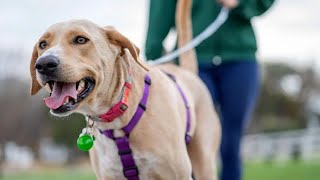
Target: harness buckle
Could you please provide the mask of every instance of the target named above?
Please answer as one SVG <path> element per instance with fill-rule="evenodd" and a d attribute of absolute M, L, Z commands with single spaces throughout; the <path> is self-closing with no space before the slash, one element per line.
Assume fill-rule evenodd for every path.
<path fill-rule="evenodd" d="M 123 156 L 121 155 L 131 154 L 132 153 L 131 149 L 126 149 L 124 150 L 120 150 L 118 151 L 118 155 Z"/>
<path fill-rule="evenodd" d="M 192 137 L 190 135 L 186 134 L 185 136 L 185 140 L 186 144 L 189 144 L 190 142 Z"/>
<path fill-rule="evenodd" d="M 130 178 L 128 177 L 138 176 L 139 174 L 139 172 L 137 166 L 132 166 L 130 167 L 124 167 L 123 169 L 123 173 L 125 177 Z"/>
<path fill-rule="evenodd" d="M 146 78 L 145 80 L 144 80 L 146 84 L 151 85 L 151 79 Z"/>
<path fill-rule="evenodd" d="M 144 104 L 140 103 L 139 102 L 139 107 L 143 109 L 145 112 L 146 110 L 146 106 Z"/>

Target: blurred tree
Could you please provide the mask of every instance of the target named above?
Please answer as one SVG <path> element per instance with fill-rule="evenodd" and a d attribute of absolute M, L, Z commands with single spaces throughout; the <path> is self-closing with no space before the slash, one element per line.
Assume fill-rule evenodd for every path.
<path fill-rule="evenodd" d="M 0 125 L 1 129 L 0 134 L 0 142 L 14 141 L 20 145 L 26 145 L 33 148 L 35 150 L 37 149 L 39 140 L 45 133 L 48 128 L 46 125 L 46 117 L 40 109 L 42 101 L 38 97 L 34 99 L 30 97 L 27 83 L 25 81 L 12 78 L 9 79 L 4 79 L 0 80 L 1 85 L 0 88 L 0 108 L 1 118 Z"/>
<path fill-rule="evenodd" d="M 79 114 L 73 114 L 70 116 L 61 118 L 59 117 L 55 117 L 49 114 L 50 118 L 49 116 L 50 123 L 49 121 L 51 135 L 53 139 L 57 144 L 66 145 L 69 149 L 69 163 L 76 163 L 79 158 L 86 154 L 78 149 L 76 142 L 79 135 L 82 131 L 82 129 L 86 127 L 86 122 L 83 115 Z M 48 109 L 46 108 L 45 112 L 48 112 Z"/>
<path fill-rule="evenodd" d="M 317 84 L 317 77 L 315 73 L 314 66 L 312 65 L 300 71 L 286 64 L 272 63 L 274 64 L 265 64 L 263 68 L 263 82 L 261 86 L 261 95 L 255 113 L 254 120 L 250 126 L 249 131 L 250 133 L 276 131 L 294 129 L 305 128 L 307 123 L 308 116 L 311 112 L 308 108 L 308 101 L 311 96 L 311 91 L 319 91 L 319 86 Z M 290 88 L 288 87 L 281 87 L 282 80 L 286 77 L 294 75 L 298 81 L 300 78 L 302 82 L 286 84 L 285 85 L 297 86 L 301 83 L 301 87 L 297 87 L 298 90 L 294 97 L 286 92 L 284 88 Z"/>
<path fill-rule="evenodd" d="M 50 120 L 50 124 L 49 122 L 51 128 L 52 136 L 55 142 L 60 144 L 64 144 L 71 148 L 76 148 L 76 141 L 83 128 L 87 127 L 86 126 L 86 122 L 83 115 L 77 114 L 73 114 L 73 115 L 66 117 L 62 118 L 56 117 L 51 116 Z"/>
<path fill-rule="evenodd" d="M 50 114 L 48 109 L 44 106 L 42 98 L 46 96 L 44 91 L 40 91 L 38 95 L 31 97 L 29 94 L 29 84 L 23 80 L 14 78 L 4 79 L 0 80 L 0 108 L 1 118 L 0 125 L 1 129 L 0 134 L 0 145 L 6 142 L 13 141 L 20 145 L 32 147 L 37 156 L 38 145 L 42 137 L 52 137 L 57 143 L 66 145 L 75 148 L 76 146 L 76 140 L 83 127 L 85 127 L 85 122 L 82 115 L 73 115 L 62 119 L 60 118 L 54 117 Z"/>

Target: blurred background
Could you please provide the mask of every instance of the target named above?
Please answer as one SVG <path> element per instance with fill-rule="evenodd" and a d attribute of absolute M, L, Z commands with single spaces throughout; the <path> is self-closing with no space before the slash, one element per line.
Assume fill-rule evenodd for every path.
<path fill-rule="evenodd" d="M 23 1 L 17 0 L 6 1 L 0 0 L 0 129 L 0 179 L 95 179 L 89 163 L 88 154 L 80 152 L 76 147 L 76 139 L 85 124 L 84 117 L 77 115 L 62 119 L 52 117 L 41 99 L 47 96 L 44 91 L 33 97 L 29 97 L 29 63 L 33 46 L 43 32 L 53 23 L 73 19 L 88 19 L 100 25 L 112 25 L 134 42 L 142 51 L 141 55 L 144 59 L 143 50 L 147 28 L 148 0 L 119 0 L 115 1 L 109 0 L 100 1 L 96 0 L 87 1 L 83 0 L 48 0 L 44 1 L 36 0 Z M 320 0 L 277 0 L 271 9 L 262 16 L 252 19 L 257 37 L 259 50 L 257 56 L 263 68 L 262 74 L 263 80 L 261 95 L 253 120 L 248 129 L 244 141 L 242 152 L 246 167 L 245 180 L 283 179 L 300 180 L 304 179 L 313 180 L 320 179 L 320 85 L 319 81 L 320 57 Z M 170 34 L 165 43 L 168 50 L 173 49 L 175 42 L 174 33 Z"/>

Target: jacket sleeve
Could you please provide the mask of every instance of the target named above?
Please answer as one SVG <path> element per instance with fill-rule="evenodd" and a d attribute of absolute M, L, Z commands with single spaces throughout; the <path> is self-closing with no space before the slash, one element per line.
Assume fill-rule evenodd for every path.
<path fill-rule="evenodd" d="M 275 0 L 239 0 L 239 6 L 233 10 L 232 11 L 231 13 L 237 16 L 239 16 L 247 20 L 250 20 L 252 17 L 261 15 L 262 14 L 270 8 L 274 1 Z"/>
<path fill-rule="evenodd" d="M 162 43 L 168 34 L 171 28 L 174 27 L 175 23 L 175 18 L 176 0 L 150 0 L 150 2 L 148 26 L 147 34 L 145 46 L 145 54 L 148 60 L 152 60 L 160 57 L 162 54 L 164 50 Z"/>

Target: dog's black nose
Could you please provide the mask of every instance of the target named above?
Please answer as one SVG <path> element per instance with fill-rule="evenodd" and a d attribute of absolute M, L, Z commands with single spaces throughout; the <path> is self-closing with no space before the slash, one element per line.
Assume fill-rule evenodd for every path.
<path fill-rule="evenodd" d="M 35 65 L 35 67 L 39 73 L 44 74 L 53 73 L 57 68 L 59 64 L 59 59 L 56 57 L 51 55 L 47 55 L 49 56 L 40 57 L 37 61 Z"/>

